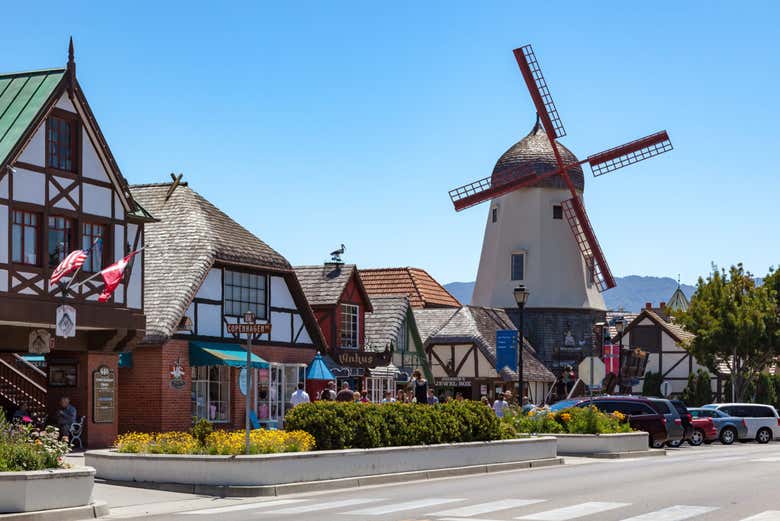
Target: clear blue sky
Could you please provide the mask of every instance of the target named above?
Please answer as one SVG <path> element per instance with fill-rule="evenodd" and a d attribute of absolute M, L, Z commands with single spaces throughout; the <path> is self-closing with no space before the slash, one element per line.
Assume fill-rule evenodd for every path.
<path fill-rule="evenodd" d="M 170 171 L 183 172 L 190 185 L 295 263 L 320 263 L 340 242 L 348 245 L 345 260 L 366 267 L 411 265 L 426 268 L 442 282 L 474 280 L 487 210 L 485 205 L 455 214 L 446 191 L 489 174 L 498 157 L 533 126 L 534 113 L 511 50 L 532 42 L 569 135 L 561 141 L 581 157 L 664 128 L 669 129 L 675 151 L 598 179 L 586 178 L 586 205 L 614 274 L 677 275 L 688 283 L 709 270 L 711 260 L 722 266 L 741 261 L 757 275 L 780 263 L 778 141 L 780 65 L 779 4 L 775 2 L 617 2 L 613 3 L 487 2 L 207 2 L 92 2 L 12 3 L 3 7 L 6 28 L 0 32 L 0 69 L 8 71 L 65 65 L 67 36 L 74 35 L 79 79 L 125 176 L 132 183 L 166 181 Z"/>

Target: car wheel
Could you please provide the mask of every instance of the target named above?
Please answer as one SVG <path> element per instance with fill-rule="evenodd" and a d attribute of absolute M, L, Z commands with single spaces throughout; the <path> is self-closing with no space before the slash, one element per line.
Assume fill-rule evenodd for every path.
<path fill-rule="evenodd" d="M 704 441 L 704 432 L 699 429 L 695 429 L 692 434 L 688 442 L 691 446 L 700 446 Z"/>
<path fill-rule="evenodd" d="M 666 444 L 668 447 L 677 448 L 681 446 L 682 442 L 682 440 L 673 440 L 675 441 L 670 441 L 666 442 Z"/>
<path fill-rule="evenodd" d="M 765 444 L 772 440 L 772 432 L 766 428 L 761 428 L 757 433 L 756 437 L 756 441 L 761 444 Z"/>
<path fill-rule="evenodd" d="M 652 442 L 651 440 L 651 447 L 654 448 L 659 449 L 663 448 L 665 442 L 653 440 Z"/>
<path fill-rule="evenodd" d="M 722 430 L 719 437 L 721 443 L 725 445 L 729 445 L 733 444 L 736 439 L 736 430 L 732 428 L 728 427 Z"/>

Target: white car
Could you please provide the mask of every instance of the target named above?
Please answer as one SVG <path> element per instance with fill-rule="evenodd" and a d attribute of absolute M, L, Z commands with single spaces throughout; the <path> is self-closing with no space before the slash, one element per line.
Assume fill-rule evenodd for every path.
<path fill-rule="evenodd" d="M 755 439 L 758 443 L 767 443 L 773 439 L 780 439 L 780 416 L 775 408 L 769 405 L 744 403 L 727 403 L 723 404 L 711 404 L 703 406 L 703 408 L 717 409 L 733 417 L 741 418 L 745 420 L 747 427 L 746 437 L 740 441 L 743 441 Z"/>

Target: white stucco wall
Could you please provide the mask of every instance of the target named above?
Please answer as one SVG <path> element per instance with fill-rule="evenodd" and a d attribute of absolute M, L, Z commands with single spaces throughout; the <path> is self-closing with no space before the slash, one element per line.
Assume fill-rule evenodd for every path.
<path fill-rule="evenodd" d="M 553 206 L 572 196 L 567 190 L 547 188 L 532 188 L 519 190 L 494 199 L 487 209 L 487 219 L 478 273 L 471 304 L 475 305 L 508 308 L 516 306 L 512 290 L 519 284 L 524 284 L 531 293 L 527 306 L 533 308 L 606 309 L 603 298 L 594 284 L 588 285 L 586 277 L 586 267 L 566 219 L 553 219 Z M 511 254 L 518 251 L 526 251 L 524 281 L 511 281 Z M 499 210 L 496 224 L 492 222 L 491 215 L 494 205 Z"/>
<path fill-rule="evenodd" d="M 284 278 L 276 276 L 271 276 L 271 289 L 271 306 L 279 308 L 295 309 L 296 307 L 290 292 L 284 279 Z"/>
<path fill-rule="evenodd" d="M 134 309 L 142 309 L 142 271 L 141 267 L 144 260 L 145 251 L 142 251 L 136 255 L 135 262 L 129 281 L 127 292 L 127 307 Z M 135 243 L 136 234 L 141 233 L 137 224 L 128 224 L 128 241 L 132 248 Z M 139 237 L 139 245 L 143 245 L 143 237 Z"/>
<path fill-rule="evenodd" d="M 27 163 L 42 167 L 45 166 L 45 123 L 42 123 L 35 132 L 30 141 L 19 156 L 18 161 Z"/>
<path fill-rule="evenodd" d="M 275 312 L 271 311 L 271 322 L 272 326 L 271 337 L 271 341 L 288 342 L 292 342 L 291 333 L 291 323 L 292 321 L 291 314 L 286 312 Z"/>
<path fill-rule="evenodd" d="M 68 111 L 72 113 L 76 113 L 76 110 L 67 93 L 64 93 L 59 99 L 55 105 L 57 108 Z"/>
<path fill-rule="evenodd" d="M 82 173 L 84 177 L 106 182 L 111 182 L 103 166 L 86 130 L 82 131 Z"/>
<path fill-rule="evenodd" d="M 7 264 L 9 259 L 8 244 L 9 223 L 8 205 L 0 205 L 0 230 L 4 231 L 1 235 L 0 244 L 0 263 Z"/>
<path fill-rule="evenodd" d="M 222 301 L 222 270 L 219 268 L 211 268 L 200 287 L 197 294 L 197 298 L 213 300 L 218 301 Z"/>
<path fill-rule="evenodd" d="M 111 203 L 113 195 L 112 190 L 104 187 L 84 183 L 82 187 L 84 199 L 82 205 L 84 214 L 85 213 L 107 217 L 111 217 L 112 213 L 111 208 Z"/>
<path fill-rule="evenodd" d="M 16 172 L 12 174 L 13 190 L 13 194 L 14 200 L 24 202 L 41 205 L 45 205 L 45 175 L 40 173 L 31 171 L 16 167 Z"/>
<path fill-rule="evenodd" d="M 197 331 L 198 335 L 211 336 L 220 336 L 222 329 L 222 323 L 221 306 L 212 304 L 198 303 L 197 306 Z"/>

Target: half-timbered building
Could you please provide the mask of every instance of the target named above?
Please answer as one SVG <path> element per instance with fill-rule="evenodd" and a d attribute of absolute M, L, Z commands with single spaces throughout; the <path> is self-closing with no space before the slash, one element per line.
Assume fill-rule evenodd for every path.
<path fill-rule="evenodd" d="M 284 257 L 193 190 L 176 180 L 172 183 L 132 186 L 131 193 L 160 220 L 147 226 L 148 260 L 144 275 L 147 322 L 146 336 L 120 370 L 121 390 L 121 431 L 153 431 L 186 430 L 194 418 L 203 418 L 217 425 L 236 428 L 244 426 L 246 399 L 250 400 L 259 424 L 279 425 L 290 406 L 289 400 L 297 385 L 305 382 L 306 367 L 325 343 L 312 310 L 308 304 L 292 267 Z M 246 311 L 254 312 L 257 323 L 271 324 L 270 333 L 253 336 L 250 379 L 246 370 L 247 335 L 236 337 L 228 331 L 228 325 L 240 322 Z"/>
<path fill-rule="evenodd" d="M 473 306 L 464 306 L 460 308 L 418 309 L 414 313 L 437 390 L 447 395 L 461 394 L 466 398 L 479 399 L 483 396 L 494 397 L 497 393 L 507 390 L 517 393 L 518 373 L 504 366 L 499 372 L 496 367 L 496 331 L 516 329 L 504 309 Z M 524 362 L 523 366 L 524 394 L 534 403 L 544 403 L 555 377 L 536 356 L 532 346 L 525 340 L 524 345 Z"/>
<path fill-rule="evenodd" d="M 136 256 L 109 302 L 96 302 L 104 284 L 100 276 L 82 282 L 144 244 L 144 226 L 153 218 L 132 196 L 76 76 L 72 41 L 67 67 L 0 75 L 0 408 L 13 409 L 25 401 L 33 412 L 47 415 L 52 421 L 60 397 L 68 396 L 80 416 L 85 416 L 83 440 L 91 447 L 110 444 L 117 432 L 116 374 L 119 351 L 130 351 L 145 333 L 143 276 L 145 251 Z M 69 252 L 79 249 L 90 250 L 80 272 L 53 287 L 48 284 L 53 270 Z M 75 329 L 67 338 L 55 336 L 56 309 L 64 304 L 70 306 L 66 321 L 75 321 Z M 32 367 L 19 356 L 29 348 L 46 352 L 43 361 Z M 36 345 L 32 338 L 40 339 L 42 330 L 53 338 L 49 346 Z"/>

